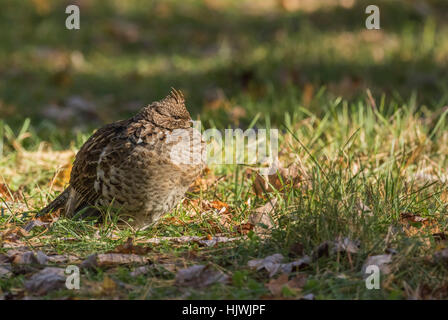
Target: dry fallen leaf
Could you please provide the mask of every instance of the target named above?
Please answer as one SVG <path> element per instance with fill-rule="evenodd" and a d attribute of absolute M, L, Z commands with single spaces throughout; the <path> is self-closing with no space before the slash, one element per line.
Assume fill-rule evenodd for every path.
<path fill-rule="evenodd" d="M 102 282 L 101 287 L 102 294 L 109 295 L 113 295 L 115 292 L 117 288 L 117 285 L 115 281 L 107 275 L 105 275 Z"/>
<path fill-rule="evenodd" d="M 171 274 L 175 272 L 178 267 L 178 264 L 174 263 L 165 263 L 161 264 L 154 264 L 142 266 L 136 268 L 129 274 L 133 277 L 136 277 L 140 275 L 144 275 L 150 272 L 151 271 L 156 271 L 158 272 Z"/>
<path fill-rule="evenodd" d="M 218 200 L 212 200 L 214 201 L 207 202 L 203 201 L 203 203 L 216 210 L 218 212 L 216 213 L 223 214 L 230 213 L 230 208 L 228 204 Z"/>
<path fill-rule="evenodd" d="M 380 269 L 383 274 L 388 274 L 391 272 L 391 268 L 389 265 L 392 261 L 392 254 L 385 254 L 381 255 L 369 256 L 362 267 L 362 274 L 365 276 L 369 276 L 366 272 L 366 268 L 371 265 L 375 265 L 376 266 Z"/>
<path fill-rule="evenodd" d="M 359 200 L 357 204 L 356 205 L 357 211 L 359 216 L 373 216 L 373 213 L 370 207 L 365 204 L 362 200 Z"/>
<path fill-rule="evenodd" d="M 36 219 L 34 219 L 27 223 L 23 228 L 26 232 L 29 232 L 36 227 L 42 226 L 47 227 L 49 227 L 51 223 L 49 222 L 45 222 L 38 218 Z"/>
<path fill-rule="evenodd" d="M 253 184 L 253 188 L 257 196 L 263 196 L 276 190 L 281 192 L 283 190 L 284 186 L 291 185 L 297 188 L 301 182 L 308 181 L 309 179 L 305 169 L 300 163 L 293 163 L 286 168 L 281 167 L 273 174 L 265 176 L 257 173 Z"/>
<path fill-rule="evenodd" d="M 0 254 L 0 264 L 6 264 L 10 262 L 11 260 L 12 259 L 8 256 L 3 254 Z"/>
<path fill-rule="evenodd" d="M 182 236 L 180 237 L 163 237 L 153 238 L 137 241 L 140 243 L 148 243 L 159 244 L 165 241 L 168 241 L 176 243 L 184 243 L 195 242 L 201 245 L 211 247 L 219 243 L 223 243 L 235 241 L 242 239 L 238 237 L 232 238 L 220 236 L 210 238 L 206 237 L 207 238 L 196 236 Z"/>
<path fill-rule="evenodd" d="M 416 223 L 428 221 L 428 218 L 424 218 L 413 213 L 409 212 L 403 212 L 400 214 L 400 218 L 402 222 L 409 222 Z"/>
<path fill-rule="evenodd" d="M 89 256 L 82 262 L 81 267 L 86 268 L 104 267 L 120 265 L 127 264 L 144 264 L 148 262 L 148 259 L 135 254 L 106 253 L 102 254 L 94 254 Z"/>
<path fill-rule="evenodd" d="M 141 266 L 134 269 L 130 274 L 131 277 L 136 277 L 142 275 L 144 275 L 148 273 L 152 270 L 154 270 L 154 269 L 153 265 L 144 265 L 146 266 Z"/>
<path fill-rule="evenodd" d="M 139 255 L 143 255 L 147 254 L 150 249 L 151 248 L 147 248 L 140 246 L 135 245 L 134 242 L 133 238 L 129 237 L 126 242 L 127 243 L 118 246 L 114 249 L 112 253 L 134 254 Z"/>
<path fill-rule="evenodd" d="M 15 227 L 15 226 L 8 229 L 4 232 L 2 233 L 0 238 L 2 241 L 15 242 L 19 241 L 22 237 L 28 237 L 29 235 L 29 233 L 27 231 L 20 227 Z"/>
<path fill-rule="evenodd" d="M 311 293 L 306 295 L 305 295 L 300 299 L 305 300 L 314 300 L 315 298 L 313 294 Z"/>
<path fill-rule="evenodd" d="M 44 253 L 41 251 L 37 251 L 36 253 L 31 251 L 26 251 L 28 252 L 24 252 L 18 253 L 16 254 L 11 257 L 12 261 L 13 264 L 20 265 L 33 264 L 46 265 L 48 260 L 48 256 Z"/>
<path fill-rule="evenodd" d="M 9 264 L 0 264 L 0 279 L 5 278 L 10 278 L 12 276 L 11 267 Z"/>
<path fill-rule="evenodd" d="M 47 257 L 49 262 L 56 264 L 61 264 L 68 263 L 73 264 L 81 262 L 79 258 L 77 256 L 71 255 L 48 255 Z"/>
<path fill-rule="evenodd" d="M 412 292 L 407 292 L 410 293 L 407 298 L 410 300 L 445 300 L 448 295 L 448 283 L 445 281 L 436 286 L 427 284 L 426 283 L 418 285 L 417 289 Z"/>
<path fill-rule="evenodd" d="M 189 186 L 188 192 L 195 193 L 209 189 L 217 180 L 215 176 L 213 171 L 206 167 L 203 171 L 203 172 L 193 183 L 190 187 Z"/>
<path fill-rule="evenodd" d="M 12 193 L 8 186 L 6 184 L 2 183 L 0 185 L 0 198 L 2 198 L 7 201 L 12 201 Z"/>
<path fill-rule="evenodd" d="M 348 253 L 353 254 L 358 252 L 359 251 L 360 243 L 358 240 L 352 240 L 348 238 L 342 238 L 338 239 L 333 242 L 332 253 Z"/>
<path fill-rule="evenodd" d="M 251 260 L 248 262 L 248 266 L 257 270 L 257 271 L 260 270 L 264 269 L 268 272 L 270 277 L 274 276 L 278 271 L 280 267 L 280 263 L 283 259 L 283 255 L 279 254 L 275 254 L 262 259 L 257 259 Z"/>
<path fill-rule="evenodd" d="M 289 280 L 289 276 L 287 274 L 283 274 L 278 277 L 279 278 L 273 279 L 271 279 L 266 285 L 266 286 L 269 290 L 273 296 L 281 296 L 282 290 Z"/>
<path fill-rule="evenodd" d="M 63 288 L 65 284 L 66 278 L 64 273 L 64 269 L 60 268 L 48 267 L 32 275 L 30 279 L 25 282 L 25 287 L 28 292 L 32 294 L 39 295 L 44 295 L 51 291 L 57 290 Z"/>
<path fill-rule="evenodd" d="M 274 297 L 278 297 L 282 295 L 282 291 L 285 286 L 291 289 L 295 290 L 299 290 L 306 284 L 306 280 L 307 280 L 306 276 L 302 274 L 295 277 L 290 280 L 288 274 L 285 273 L 281 275 L 276 279 L 271 279 L 266 285 L 266 286 Z"/>
<path fill-rule="evenodd" d="M 339 238 L 333 241 L 325 241 L 315 248 L 313 252 L 313 260 L 316 260 L 324 256 L 329 256 L 331 252 L 331 254 L 343 253 L 354 254 L 359 251 L 360 243 L 358 240 L 352 240 L 348 238 Z"/>
<path fill-rule="evenodd" d="M 308 266 L 311 262 L 311 258 L 308 256 L 303 256 L 303 257 L 297 260 L 293 261 L 289 263 L 281 264 L 280 268 L 282 272 L 289 274 L 290 273 L 294 271 L 296 271 Z"/>
<path fill-rule="evenodd" d="M 267 203 L 263 206 L 256 209 L 249 217 L 249 223 L 254 226 L 253 231 L 257 234 L 266 234 L 269 230 L 273 228 L 274 226 L 272 215 L 273 215 L 275 206 L 277 202 L 277 198 L 273 198 L 272 200 Z"/>
<path fill-rule="evenodd" d="M 287 263 L 280 263 L 283 259 L 283 255 L 279 254 L 275 254 L 262 259 L 256 259 L 248 261 L 248 266 L 253 269 L 260 270 L 265 269 L 268 273 L 270 278 L 271 277 L 280 272 L 288 274 L 309 265 L 311 262 L 311 257 L 305 256 L 297 260 Z"/>
<path fill-rule="evenodd" d="M 175 280 L 177 285 L 182 286 L 200 288 L 206 287 L 212 284 L 217 283 L 224 283 L 228 282 L 230 278 L 225 274 L 221 271 L 213 268 L 209 265 L 194 265 L 194 266 L 187 268 L 179 270 L 176 276 Z"/>
<path fill-rule="evenodd" d="M 437 234 L 442 232 L 439 225 L 435 219 L 426 217 L 422 217 L 414 213 L 410 212 L 404 212 L 400 214 L 400 222 L 404 232 L 407 236 L 411 237 L 423 235 L 429 232 L 432 234 Z M 428 246 L 430 245 L 428 237 L 424 240 Z"/>

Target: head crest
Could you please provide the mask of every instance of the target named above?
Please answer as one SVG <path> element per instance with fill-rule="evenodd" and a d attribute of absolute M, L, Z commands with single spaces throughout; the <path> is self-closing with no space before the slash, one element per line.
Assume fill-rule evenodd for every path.
<path fill-rule="evenodd" d="M 182 92 L 177 90 L 172 87 L 169 96 L 167 97 L 173 99 L 179 104 L 184 104 L 185 102 L 184 96 Z"/>

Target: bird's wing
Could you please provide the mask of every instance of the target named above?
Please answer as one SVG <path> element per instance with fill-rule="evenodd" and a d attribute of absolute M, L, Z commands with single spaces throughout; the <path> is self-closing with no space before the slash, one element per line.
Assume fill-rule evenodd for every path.
<path fill-rule="evenodd" d="M 110 144 L 115 142 L 116 139 L 120 139 L 130 120 L 123 120 L 105 126 L 98 130 L 86 141 L 77 154 L 74 162 L 70 180 L 70 186 L 79 194 L 79 203 L 85 203 L 89 205 L 93 205 L 95 201 L 99 196 L 95 190 L 94 185 L 97 175 L 98 164 L 104 151 L 107 149 Z"/>

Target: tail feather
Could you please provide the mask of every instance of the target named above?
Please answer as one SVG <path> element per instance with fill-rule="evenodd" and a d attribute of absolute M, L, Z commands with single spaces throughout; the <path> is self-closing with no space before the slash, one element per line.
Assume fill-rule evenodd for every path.
<path fill-rule="evenodd" d="M 68 187 L 55 199 L 49 204 L 45 207 L 39 211 L 38 216 L 44 215 L 53 212 L 55 212 L 60 209 L 64 209 L 69 198 L 70 194 L 70 187 Z"/>

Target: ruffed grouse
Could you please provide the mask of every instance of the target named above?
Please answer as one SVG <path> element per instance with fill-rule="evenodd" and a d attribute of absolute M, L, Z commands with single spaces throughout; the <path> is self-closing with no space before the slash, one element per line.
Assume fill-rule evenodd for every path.
<path fill-rule="evenodd" d="M 164 214 L 168 212 L 181 200 L 190 184 L 200 175 L 204 165 L 203 159 L 204 145 L 199 132 L 191 127 L 191 117 L 185 106 L 184 97 L 180 92 L 173 89 L 167 97 L 143 108 L 132 118 L 108 124 L 95 132 L 85 143 L 77 154 L 73 166 L 68 187 L 52 202 L 39 213 L 43 214 L 62 209 L 61 213 L 70 218 L 80 211 L 83 216 L 99 214 L 101 207 L 112 207 L 118 209 L 121 217 L 128 218 L 131 224 L 139 227 L 146 226 L 156 221 Z"/>

